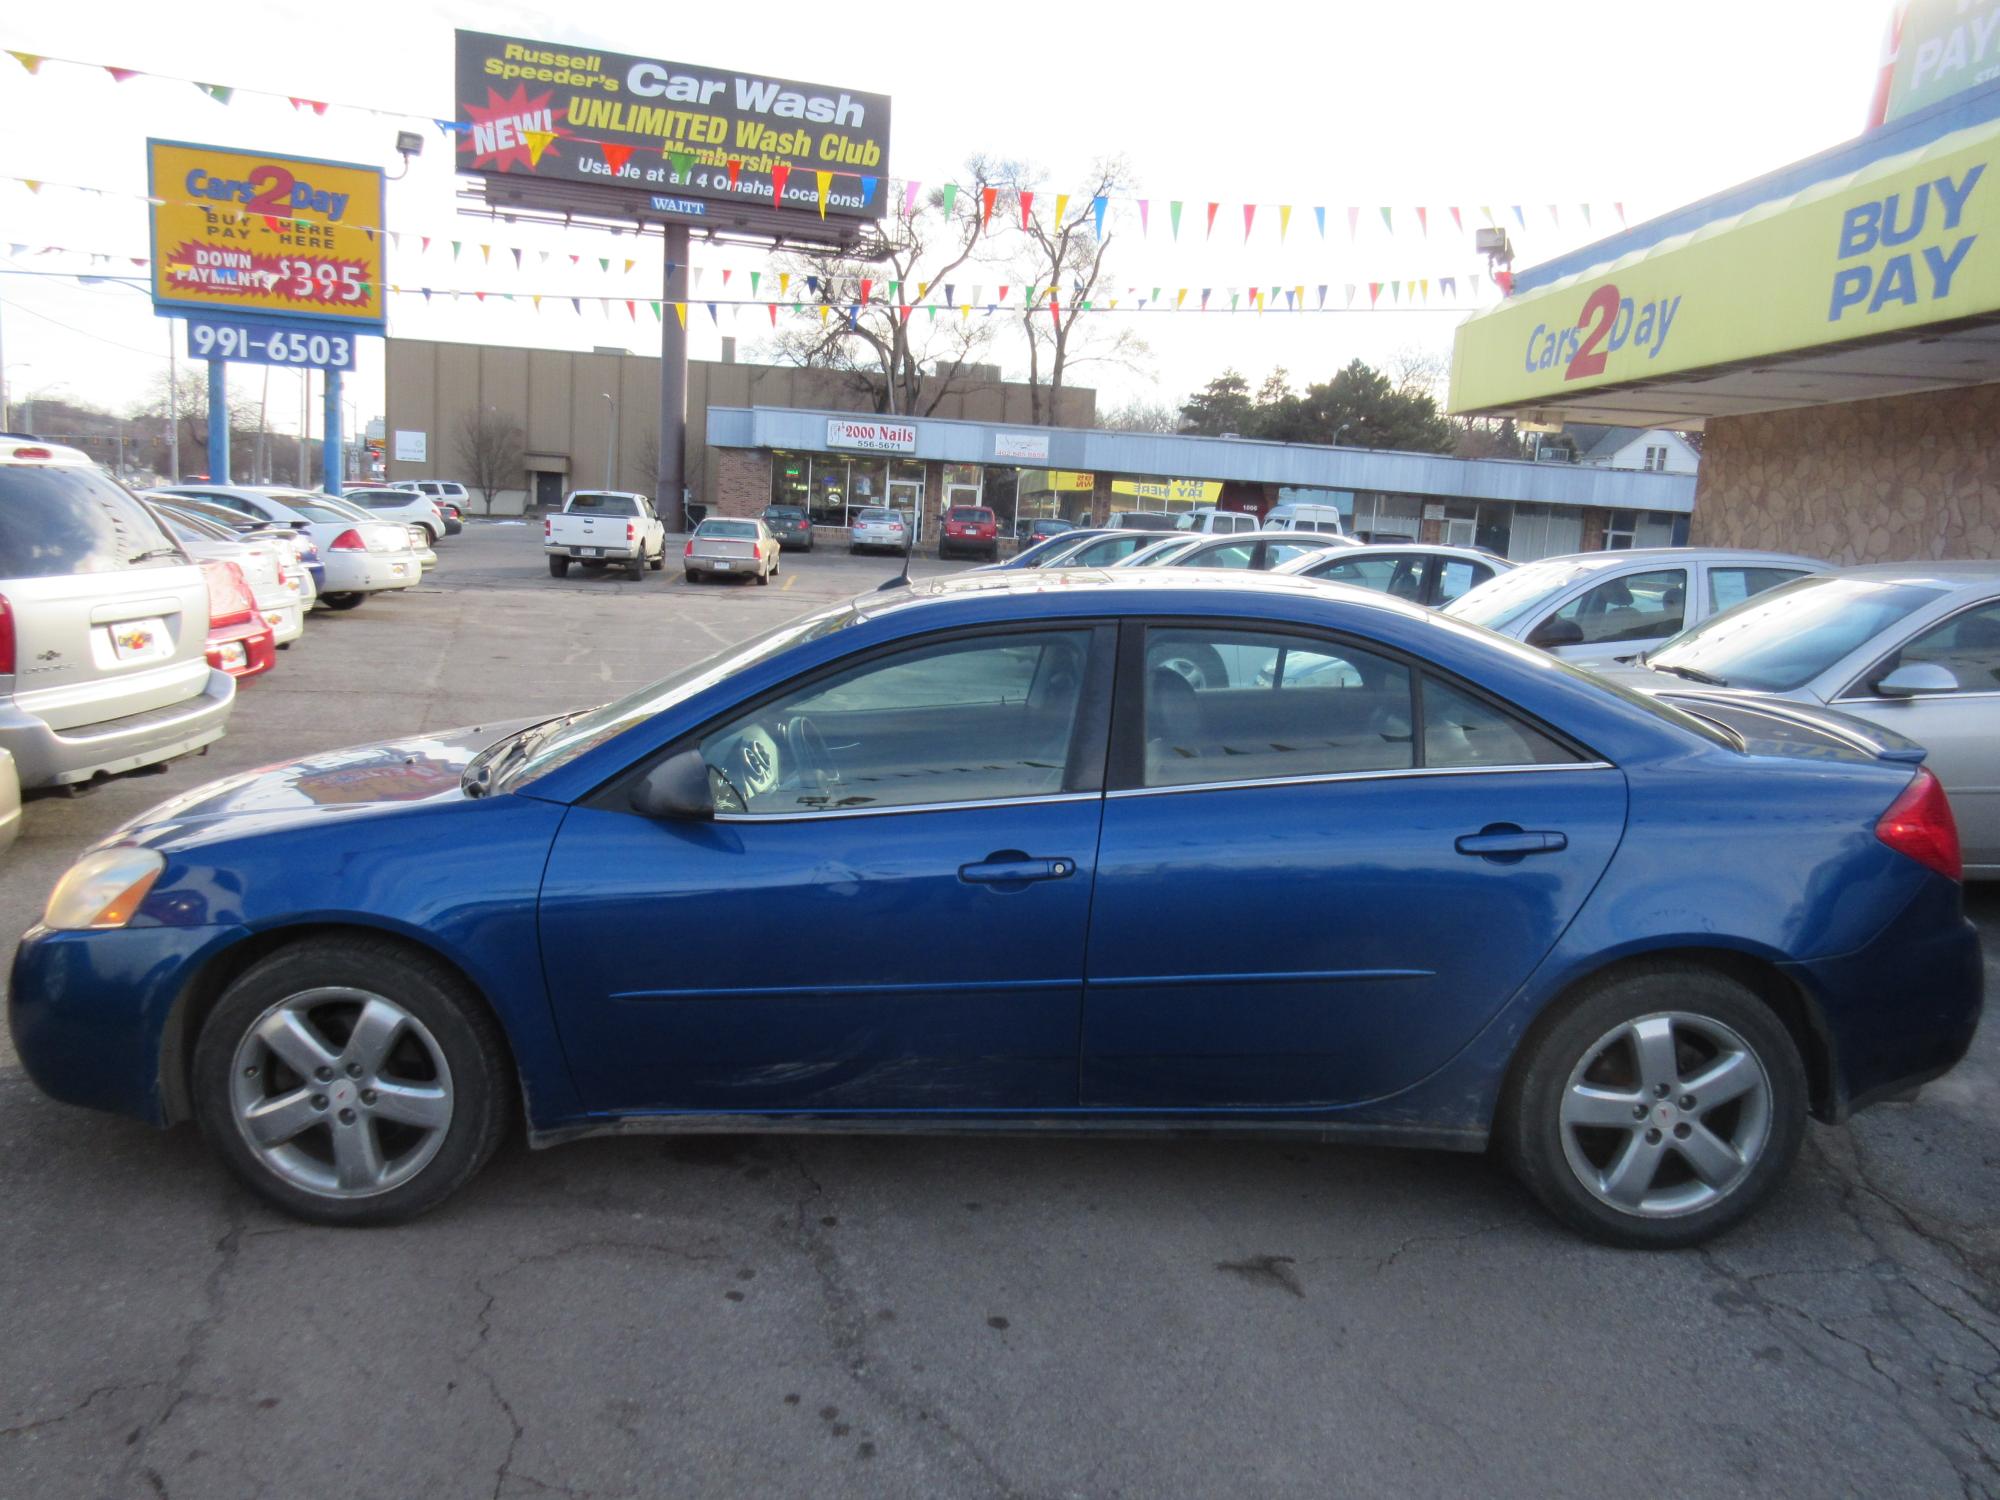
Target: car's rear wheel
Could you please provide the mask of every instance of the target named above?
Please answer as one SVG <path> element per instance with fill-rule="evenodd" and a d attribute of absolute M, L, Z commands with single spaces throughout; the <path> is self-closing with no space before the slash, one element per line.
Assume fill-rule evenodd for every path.
<path fill-rule="evenodd" d="M 1810 1093 L 1802 1059 L 1785 1025 L 1755 993 L 1728 976 L 1691 964 L 1664 964 L 1611 977 L 1582 992 L 1530 1042 L 1498 1121 L 1498 1142 L 1518 1175 L 1555 1216 L 1586 1235 L 1625 1248 L 1669 1248 L 1695 1244 L 1740 1222 L 1772 1194 L 1791 1166 L 1803 1138 Z"/>
<path fill-rule="evenodd" d="M 570 561 L 567 557 L 551 556 L 547 559 L 550 576 L 562 579 L 568 575 Z"/>
<path fill-rule="evenodd" d="M 366 596 L 364 592 L 353 591 L 327 594 L 321 594 L 318 599 L 330 609 L 342 611 L 354 609 L 364 602 Z"/>
<path fill-rule="evenodd" d="M 205 1136 L 244 1181 L 269 1200 L 299 1217 L 330 1224 L 371 1224 L 405 1220 L 433 1208 L 470 1179 L 496 1149 L 511 1119 L 512 1072 L 502 1033 L 481 1002 L 444 965 L 393 943 L 360 937 L 308 939 L 257 962 L 229 987 L 201 1028 L 191 1069 L 195 1109 Z"/>

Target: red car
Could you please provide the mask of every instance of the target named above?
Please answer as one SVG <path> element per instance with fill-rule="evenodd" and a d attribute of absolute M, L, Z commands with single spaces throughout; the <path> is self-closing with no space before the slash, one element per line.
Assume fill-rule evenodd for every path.
<path fill-rule="evenodd" d="M 976 506 L 953 506 L 946 512 L 944 525 L 940 540 L 939 555 L 941 559 L 962 553 L 996 559 L 998 554 L 998 525 L 994 511 L 989 508 Z"/>
<path fill-rule="evenodd" d="M 210 620 L 205 652 L 210 666 L 241 680 L 263 674 L 275 664 L 274 632 L 258 612 L 252 591 L 240 567 L 235 562 L 211 561 L 200 563 L 207 582 Z"/>

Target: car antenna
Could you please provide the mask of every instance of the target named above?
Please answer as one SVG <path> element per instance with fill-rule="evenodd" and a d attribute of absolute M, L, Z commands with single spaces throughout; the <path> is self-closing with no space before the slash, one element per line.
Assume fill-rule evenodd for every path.
<path fill-rule="evenodd" d="M 911 533 L 903 554 L 902 565 L 899 576 L 886 582 L 878 587 L 877 592 L 909 587 L 909 567 L 914 548 L 914 523 L 917 517 L 913 511 Z"/>

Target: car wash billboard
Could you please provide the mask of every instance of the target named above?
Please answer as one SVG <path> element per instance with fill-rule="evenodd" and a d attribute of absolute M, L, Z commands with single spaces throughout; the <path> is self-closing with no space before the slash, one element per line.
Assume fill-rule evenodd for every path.
<path fill-rule="evenodd" d="M 1961 92 L 2000 79 L 2000 0 L 1901 0 L 1892 9 L 1876 94 L 1870 110 L 1870 127 L 1902 117 Z"/>
<path fill-rule="evenodd" d="M 457 150 L 460 173 L 506 175 L 675 195 L 698 204 L 728 202 L 795 211 L 812 219 L 875 220 L 884 216 L 889 172 L 890 101 L 885 95 L 643 56 L 460 30 L 456 50 Z"/>

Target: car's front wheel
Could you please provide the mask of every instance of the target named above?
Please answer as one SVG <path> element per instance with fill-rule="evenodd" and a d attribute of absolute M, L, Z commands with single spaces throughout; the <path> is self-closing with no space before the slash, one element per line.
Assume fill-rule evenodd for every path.
<path fill-rule="evenodd" d="M 447 967 L 419 952 L 376 938 L 305 939 L 256 963 L 228 988 L 202 1026 L 194 1054 L 192 1084 L 196 1114 L 206 1137 L 250 1187 L 288 1212 L 321 1223 L 354 1225 L 402 1221 L 433 1208 L 463 1185 L 495 1151 L 511 1119 L 512 1073 L 504 1040 L 488 1010 Z"/>
<path fill-rule="evenodd" d="M 1555 1216 L 1586 1235 L 1627 1248 L 1673 1248 L 1697 1243 L 1740 1222 L 1773 1193 L 1791 1166 L 1802 1141 L 1810 1094 L 1802 1058 L 1783 1022 L 1753 991 L 1729 977 L 1697 965 L 1665 963 L 1611 977 L 1584 990 L 1530 1042 L 1499 1119 L 1498 1142 L 1517 1174 Z"/>

